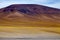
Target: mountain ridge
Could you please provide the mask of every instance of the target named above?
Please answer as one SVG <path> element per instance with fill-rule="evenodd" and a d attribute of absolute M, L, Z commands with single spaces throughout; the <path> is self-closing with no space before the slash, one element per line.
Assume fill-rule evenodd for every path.
<path fill-rule="evenodd" d="M 27 24 L 32 25 L 34 26 L 35 25 L 36 26 L 37 25 L 37 26 L 41 26 L 42 25 L 43 26 L 44 25 L 44 26 L 46 25 L 47 26 L 48 25 L 49 26 L 50 25 L 56 26 L 56 25 L 59 26 L 60 25 L 60 9 L 55 9 L 55 8 L 47 7 L 47 6 L 41 6 L 41 5 L 37 5 L 37 4 L 14 4 L 14 5 L 11 5 L 2 9 L 0 9 L 0 22 L 2 22 L 2 24 L 0 24 L 1 26 L 2 24 L 6 24 L 7 25 L 7 24 L 21 24 L 22 23 L 22 24 L 27 26 Z M 4 22 L 1 21 L 3 20 Z M 6 24 L 6 23 L 8 23 Z M 5 22 L 5 23 L 4 23 Z"/>

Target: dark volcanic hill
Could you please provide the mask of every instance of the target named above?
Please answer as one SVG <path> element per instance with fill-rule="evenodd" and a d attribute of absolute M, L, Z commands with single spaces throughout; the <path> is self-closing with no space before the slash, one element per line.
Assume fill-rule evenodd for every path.
<path fill-rule="evenodd" d="M 54 8 L 49 7 L 35 4 L 15 4 L 11 5 L 7 7 L 0 9 L 0 23 L 1 21 L 0 25 L 27 25 L 30 26 L 28 25 L 37 26 L 60 26 L 60 9 Z"/>

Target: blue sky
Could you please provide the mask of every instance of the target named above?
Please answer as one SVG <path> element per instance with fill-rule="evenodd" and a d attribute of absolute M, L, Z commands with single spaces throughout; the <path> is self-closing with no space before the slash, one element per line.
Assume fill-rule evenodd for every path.
<path fill-rule="evenodd" d="M 48 6 L 56 8 L 59 8 L 60 10 L 60 0 L 0 0 L 0 8 L 2 8 L 8 6 L 12 4 L 38 4 Z"/>

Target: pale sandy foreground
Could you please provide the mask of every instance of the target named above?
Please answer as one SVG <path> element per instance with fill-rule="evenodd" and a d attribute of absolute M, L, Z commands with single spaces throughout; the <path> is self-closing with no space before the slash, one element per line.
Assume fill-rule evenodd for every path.
<path fill-rule="evenodd" d="M 54 40 L 60 40 L 60 28 L 53 28 L 49 27 L 51 28 L 41 27 L 0 27 L 0 40 L 39 40 L 41 39 L 45 40 L 43 39 Z"/>

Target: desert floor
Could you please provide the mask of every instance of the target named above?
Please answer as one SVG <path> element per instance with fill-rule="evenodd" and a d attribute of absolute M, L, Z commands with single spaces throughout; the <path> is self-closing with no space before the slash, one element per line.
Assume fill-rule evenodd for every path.
<path fill-rule="evenodd" d="M 0 27 L 0 38 L 58 38 L 59 40 L 60 36 L 60 27 L 14 27 L 2 26 L 4 27 Z"/>

